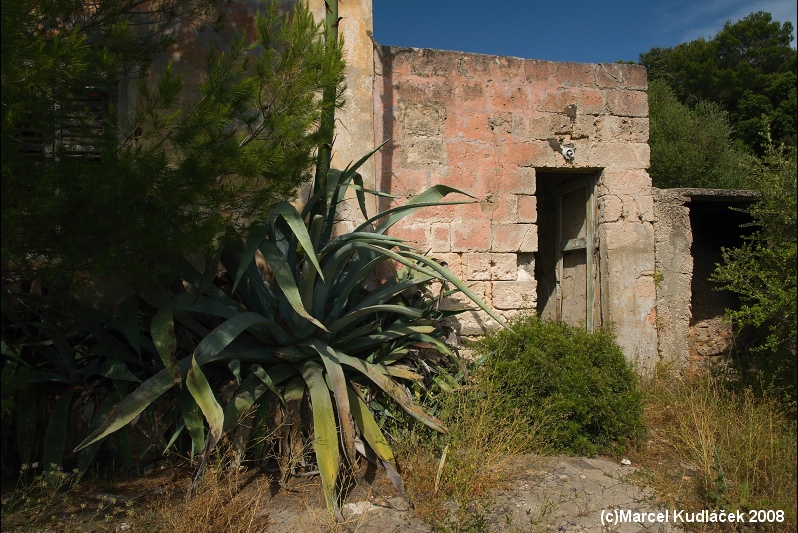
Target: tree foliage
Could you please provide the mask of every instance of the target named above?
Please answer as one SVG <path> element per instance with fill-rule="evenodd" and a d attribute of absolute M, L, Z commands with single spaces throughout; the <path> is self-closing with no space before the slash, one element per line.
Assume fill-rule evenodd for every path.
<path fill-rule="evenodd" d="M 756 161 L 743 146 L 738 145 L 732 138 L 732 130 L 726 113 L 716 103 L 701 101 L 693 109 L 680 102 L 669 86 L 660 80 L 654 80 L 649 85 L 651 169 L 652 185 L 662 188 L 675 187 L 736 188 L 749 188 L 751 184 L 751 173 L 756 165 Z"/>
<path fill-rule="evenodd" d="M 765 164 L 755 176 L 761 199 L 748 210 L 753 218 L 752 226 L 758 228 L 748 241 L 738 248 L 723 250 L 723 264 L 719 265 L 713 276 L 713 280 L 723 283 L 725 288 L 740 295 L 742 302 L 740 309 L 726 311 L 737 330 L 754 334 L 748 352 L 742 359 L 764 374 L 767 381 L 785 388 L 795 394 L 796 372 L 796 302 L 798 298 L 796 291 L 796 239 L 798 206 L 796 202 L 796 178 L 798 174 L 795 148 L 787 150 L 771 148 L 765 158 Z"/>
<path fill-rule="evenodd" d="M 796 50 L 790 46 L 793 28 L 790 22 L 780 23 L 772 20 L 770 13 L 755 12 L 734 23 L 730 21 L 710 40 L 702 38 L 670 48 L 654 48 L 640 55 L 640 63 L 647 67 L 650 80 L 662 80 L 673 90 L 679 101 L 693 107 L 704 101 L 714 102 L 728 112 L 735 136 L 760 153 L 764 151 L 765 133 L 770 130 L 773 140 L 794 146 L 796 142 Z"/>
<path fill-rule="evenodd" d="M 186 86 L 180 73 L 168 65 L 159 76 L 151 67 L 157 54 L 169 48 L 178 29 L 194 28 L 212 42 L 216 37 L 207 25 L 215 21 L 212 1 L 172 0 L 149 12 L 150 4 L 132 0 L 93 3 L 80 0 L 55 2 L 3 0 L 2 119 L 2 238 L 4 271 L 17 270 L 69 277 L 76 272 L 115 272 L 137 280 L 169 269 L 175 257 L 204 250 L 229 224 L 242 227 L 266 213 L 273 201 L 291 196 L 308 175 L 319 140 L 318 123 L 324 105 L 340 105 L 344 69 L 340 45 L 325 45 L 322 30 L 301 2 L 283 19 L 275 3 L 257 17 L 251 45 L 236 35 L 227 49 L 210 48 L 202 79 L 194 92 Z M 134 86 L 130 107 L 117 109 L 110 100 L 98 116 L 74 98 L 84 88 L 115 87 L 121 84 Z M 317 95 L 326 90 L 337 97 L 324 104 Z M 75 154 L 89 146 L 91 157 Z M 67 129 L 74 141 L 63 142 Z M 29 149 L 33 138 L 41 149 Z"/>

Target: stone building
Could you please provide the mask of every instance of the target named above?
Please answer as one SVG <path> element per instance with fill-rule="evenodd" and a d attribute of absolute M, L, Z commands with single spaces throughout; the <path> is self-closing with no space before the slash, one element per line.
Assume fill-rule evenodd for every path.
<path fill-rule="evenodd" d="M 690 326 L 689 311 L 673 294 L 658 300 L 664 312 L 658 317 L 657 282 L 665 265 L 676 265 L 675 261 L 655 257 L 656 198 L 673 197 L 654 194 L 647 170 L 649 165 L 647 77 L 645 68 L 637 65 L 564 63 L 436 50 L 382 46 L 373 40 L 371 0 L 350 0 L 339 4 L 339 32 L 344 37 L 347 66 L 346 107 L 338 113 L 333 165 L 342 168 L 388 138 L 387 144 L 361 170 L 367 186 L 393 194 L 399 203 L 437 183 L 465 190 L 475 198 L 474 203 L 423 210 L 402 221 L 394 232 L 445 263 L 504 318 L 536 310 L 543 318 L 560 319 L 590 328 L 612 323 L 624 353 L 644 370 L 651 370 L 660 358 L 673 358 Z M 188 30 L 180 38 L 171 59 L 177 68 L 190 66 L 202 49 L 199 37 Z M 474 311 L 459 316 L 456 328 L 462 336 L 478 335 L 498 325 L 483 313 Z M 233 29 L 244 30 L 261 1 L 239 0 L 229 6 Z M 662 254 L 690 255 L 690 239 L 668 241 L 666 236 L 659 241 Z M 690 280 L 673 283 L 671 275 L 664 286 L 689 292 Z M 324 0 L 309 0 L 310 7 L 320 18 L 324 13 Z M 658 328 L 670 344 L 658 351 Z M 353 225 L 356 208 L 342 213 Z M 374 202 L 369 208 L 375 211 L 390 206 Z"/>

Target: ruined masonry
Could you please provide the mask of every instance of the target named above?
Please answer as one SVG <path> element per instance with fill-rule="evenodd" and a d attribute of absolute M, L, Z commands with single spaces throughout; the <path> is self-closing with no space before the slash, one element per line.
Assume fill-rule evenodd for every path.
<path fill-rule="evenodd" d="M 362 170 L 366 185 L 394 195 L 399 203 L 435 184 L 449 185 L 474 195 L 475 203 L 424 210 L 404 220 L 394 232 L 445 264 L 505 318 L 524 312 L 537 312 L 546 319 L 560 319 L 590 328 L 613 323 L 619 342 L 627 357 L 649 371 L 658 360 L 655 282 L 654 208 L 649 167 L 647 81 L 645 67 L 635 65 L 563 63 L 435 50 L 379 46 L 372 38 L 372 0 L 351 0 L 339 4 L 339 32 L 344 37 L 347 66 L 346 107 L 338 113 L 333 165 L 343 167 L 386 139 L 390 140 Z M 200 56 L 202 37 L 187 30 L 179 36 L 177 47 L 170 59 L 191 78 L 191 65 Z M 240 0 L 227 6 L 232 30 L 246 31 L 261 0 Z M 478 335 L 498 325 L 479 311 L 459 315 L 455 327 L 462 336 Z M 343 229 L 354 225 L 357 209 L 345 209 Z M 319 19 L 324 13 L 324 0 L 310 0 L 309 5 Z M 374 202 L 370 207 L 374 212 L 391 204 Z"/>

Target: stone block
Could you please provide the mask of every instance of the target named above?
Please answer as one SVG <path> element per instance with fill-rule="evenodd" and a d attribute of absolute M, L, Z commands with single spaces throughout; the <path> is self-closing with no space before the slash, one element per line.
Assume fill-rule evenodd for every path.
<path fill-rule="evenodd" d="M 517 254 L 513 253 L 490 253 L 491 273 L 491 279 L 494 280 L 509 281 L 516 280 L 518 276 L 518 267 Z"/>
<path fill-rule="evenodd" d="M 536 224 L 529 224 L 530 227 L 528 229 L 525 233 L 518 251 L 525 253 L 534 252 L 538 251 L 539 242 L 538 239 L 538 228 Z"/>
<path fill-rule="evenodd" d="M 595 66 L 595 82 L 598 87 L 603 88 L 632 89 L 639 90 L 643 90 L 647 89 L 647 71 L 645 66 L 616 63 L 602 63 Z"/>
<path fill-rule="evenodd" d="M 516 195 L 517 207 L 517 221 L 521 223 L 537 223 L 537 197 L 533 195 Z"/>
<path fill-rule="evenodd" d="M 513 194 L 509 194 L 502 192 L 487 195 L 487 201 L 482 203 L 483 211 L 491 214 L 491 219 L 495 222 L 506 222 L 511 223 L 517 221 L 517 196 Z M 500 178 L 499 191 L 503 191 L 507 189 L 502 186 Z"/>
<path fill-rule="evenodd" d="M 599 194 L 629 195 L 636 196 L 650 195 L 651 179 L 647 172 L 642 169 L 605 168 L 601 176 L 599 183 Z"/>
<path fill-rule="evenodd" d="M 569 117 L 562 113 L 557 112 L 555 113 L 545 113 L 538 117 L 530 118 L 528 131 L 526 136 L 530 139 L 541 140 L 545 140 L 553 136 L 570 134 L 573 129 L 573 125 Z"/>
<path fill-rule="evenodd" d="M 506 190 L 517 194 L 534 195 L 536 191 L 536 171 L 534 167 L 526 166 L 518 166 L 509 170 L 509 172 L 504 172 L 502 176 L 503 180 L 507 180 L 507 186 Z"/>
<path fill-rule="evenodd" d="M 604 168 L 614 167 L 621 169 L 647 169 L 650 165 L 650 149 L 648 143 L 601 142 L 591 142 L 586 145 L 578 143 L 576 157 L 576 161 L 579 165 L 591 167 Z"/>
<path fill-rule="evenodd" d="M 451 252 L 451 245 L 450 224 L 443 222 L 439 222 L 431 227 L 430 247 L 433 252 L 438 253 Z"/>
<path fill-rule="evenodd" d="M 623 203 L 619 196 L 607 194 L 598 198 L 599 209 L 600 217 L 599 222 L 613 222 L 619 220 L 623 212 Z"/>
<path fill-rule="evenodd" d="M 523 309 L 534 308 L 536 304 L 536 283 L 533 281 L 496 281 L 492 283 L 492 303 L 495 308 L 503 310 L 512 309 Z"/>
<path fill-rule="evenodd" d="M 594 134 L 592 137 L 597 141 L 616 142 L 623 141 L 633 143 L 647 143 L 649 139 L 649 122 L 648 118 L 631 117 L 624 117 L 608 115 L 604 115 L 600 117 L 592 117 Z"/>
<path fill-rule="evenodd" d="M 501 328 L 500 324 L 493 319 L 483 311 L 470 311 L 463 313 L 451 318 L 451 324 L 460 336 L 474 336 L 483 335 L 489 332 Z"/>
<path fill-rule="evenodd" d="M 517 274 L 516 281 L 535 281 L 535 264 L 534 253 L 526 252 L 516 254 L 517 270 Z"/>
<path fill-rule="evenodd" d="M 514 169 L 520 167 L 537 167 L 548 166 L 554 161 L 553 152 L 547 141 L 520 141 L 507 140 L 498 147 L 498 156 L 497 161 L 503 167 L 509 169 Z M 506 191 L 509 192 L 521 192 L 519 191 Z"/>
<path fill-rule="evenodd" d="M 437 252 L 433 251 L 428 256 L 449 269 L 451 273 L 461 279 L 466 280 L 466 273 L 462 255 L 464 254 L 454 253 Z"/>
<path fill-rule="evenodd" d="M 398 223 L 390 229 L 390 235 L 404 239 L 409 244 L 418 248 L 424 250 L 429 246 L 429 233 L 430 229 L 428 225 L 418 226 L 420 225 Z"/>
<path fill-rule="evenodd" d="M 463 258 L 466 280 L 479 280 L 486 281 L 491 280 L 491 276 L 490 253 L 464 253 Z"/>
<path fill-rule="evenodd" d="M 489 86 L 488 97 L 486 104 L 497 110 L 504 111 L 522 111 L 530 107 L 530 96 L 528 93 L 528 88 L 524 86 L 510 86 L 502 84 L 493 84 Z"/>
<path fill-rule="evenodd" d="M 491 252 L 525 252 L 537 250 L 537 228 L 535 224 L 514 223 L 516 224 L 494 223 L 492 227 Z"/>
<path fill-rule="evenodd" d="M 637 117 L 648 117 L 649 113 L 648 100 L 647 94 L 642 91 L 616 90 L 609 89 L 605 91 L 605 96 L 607 109 L 610 114 L 618 116 Z"/>
<path fill-rule="evenodd" d="M 460 223 L 453 224 L 451 228 L 452 252 L 486 252 L 490 249 L 491 241 L 491 228 L 490 224 L 483 221 L 464 221 Z"/>
<path fill-rule="evenodd" d="M 409 137 L 403 139 L 397 146 L 401 154 L 401 159 L 403 164 L 411 168 L 418 168 L 430 165 L 444 165 L 448 163 L 446 144 L 442 138 L 422 137 Z"/>
<path fill-rule="evenodd" d="M 516 254 L 512 253 L 464 253 L 462 261 L 464 265 L 465 275 L 467 280 L 480 280 L 484 281 L 493 280 L 517 280 L 517 267 Z"/>

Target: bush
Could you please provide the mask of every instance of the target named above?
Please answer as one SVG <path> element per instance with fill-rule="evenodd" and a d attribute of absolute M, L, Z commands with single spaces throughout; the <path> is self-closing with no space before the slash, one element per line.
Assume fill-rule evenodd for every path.
<path fill-rule="evenodd" d="M 756 167 L 755 158 L 732 140 L 733 131 L 726 112 L 717 104 L 707 101 L 701 101 L 693 108 L 679 102 L 672 89 L 662 81 L 654 80 L 649 86 L 651 163 L 650 170 L 653 185 L 660 188 L 681 187 L 702 187 L 732 189 L 746 189 L 751 187 L 751 174 Z"/>
<path fill-rule="evenodd" d="M 514 331 L 504 330 L 489 334 L 476 345 L 476 349 L 485 359 L 480 378 L 494 381 L 498 401 L 494 405 L 506 416 L 517 411 L 534 422 L 544 412 L 554 449 L 568 453 L 592 455 L 601 452 L 619 452 L 626 445 L 640 438 L 645 432 L 642 416 L 642 396 L 637 387 L 637 376 L 615 342 L 613 333 L 606 329 L 593 333 L 558 322 L 543 322 L 534 316 L 523 316 L 509 324 Z"/>
<path fill-rule="evenodd" d="M 765 165 L 753 176 L 760 199 L 749 209 L 756 232 L 738 248 L 723 249 L 723 261 L 714 272 L 712 280 L 723 284 L 723 288 L 738 293 L 742 304 L 739 309 L 728 309 L 727 314 L 738 334 L 745 333 L 746 343 L 738 343 L 735 362 L 748 382 L 757 382 L 794 406 L 796 399 L 796 382 L 798 378 L 796 341 L 797 291 L 796 273 L 798 242 L 795 235 L 798 230 L 797 209 L 798 189 L 796 155 L 796 149 L 779 149 L 771 146 L 765 158 Z"/>

